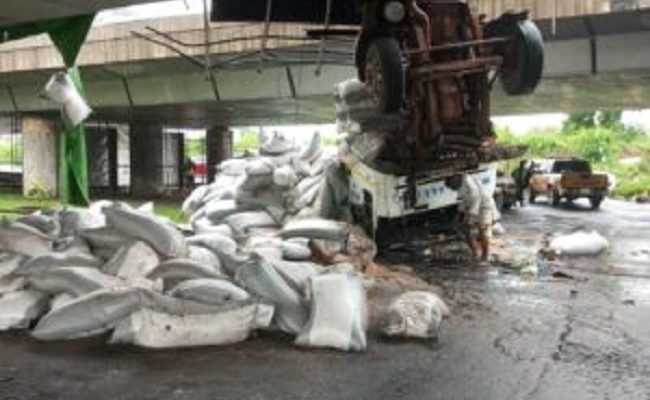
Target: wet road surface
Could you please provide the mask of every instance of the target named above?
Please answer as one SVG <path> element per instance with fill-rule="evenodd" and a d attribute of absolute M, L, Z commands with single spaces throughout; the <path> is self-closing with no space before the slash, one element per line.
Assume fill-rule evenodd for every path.
<path fill-rule="evenodd" d="M 545 205 L 532 206 L 504 216 L 509 242 L 520 253 L 533 255 L 544 233 L 583 228 L 597 230 L 611 240 L 612 250 L 604 256 L 561 261 L 560 269 L 574 279 L 546 277 L 522 279 L 516 273 L 499 268 L 476 268 L 464 265 L 437 267 L 421 265 L 417 268 L 424 277 L 443 287 L 453 308 L 453 316 L 443 325 L 441 343 L 387 343 L 373 338 L 366 354 L 354 354 L 296 349 L 287 339 L 263 336 L 236 346 L 172 351 L 149 351 L 128 347 L 106 345 L 103 337 L 79 342 L 37 343 L 21 332 L 0 335 L 0 400 L 18 399 L 434 399 L 650 399 L 650 207 L 610 200 L 604 203 L 602 211 L 592 212 L 582 205 L 553 209 Z"/>

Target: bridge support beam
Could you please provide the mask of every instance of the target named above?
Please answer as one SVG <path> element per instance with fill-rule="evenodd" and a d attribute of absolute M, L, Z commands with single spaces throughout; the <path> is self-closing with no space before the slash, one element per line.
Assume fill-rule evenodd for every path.
<path fill-rule="evenodd" d="M 58 193 L 58 149 L 59 129 L 57 120 L 38 116 L 23 116 L 22 121 L 22 131 L 24 147 L 23 174 L 23 195 L 31 197 L 56 197 Z"/>

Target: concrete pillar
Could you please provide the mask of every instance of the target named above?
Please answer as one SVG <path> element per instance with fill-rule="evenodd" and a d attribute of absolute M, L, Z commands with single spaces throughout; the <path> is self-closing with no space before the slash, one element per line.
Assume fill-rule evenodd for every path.
<path fill-rule="evenodd" d="M 86 142 L 88 154 L 89 174 L 91 191 L 102 196 L 108 193 L 114 194 L 117 190 L 117 128 L 107 125 L 99 125 L 86 127 Z"/>
<path fill-rule="evenodd" d="M 24 116 L 21 122 L 24 148 L 23 171 L 23 195 L 28 196 L 37 196 L 56 197 L 58 192 L 58 121 L 38 116 Z"/>
<path fill-rule="evenodd" d="M 216 167 L 220 162 L 232 157 L 233 149 L 233 133 L 227 127 L 221 126 L 215 126 L 207 130 L 206 135 L 206 150 L 207 176 L 208 182 L 212 182 L 216 171 Z"/>
<path fill-rule="evenodd" d="M 130 125 L 130 180 L 131 192 L 133 195 L 146 197 L 155 196 L 161 193 L 164 189 L 163 172 L 163 130 L 161 125 L 149 123 L 139 123 Z"/>

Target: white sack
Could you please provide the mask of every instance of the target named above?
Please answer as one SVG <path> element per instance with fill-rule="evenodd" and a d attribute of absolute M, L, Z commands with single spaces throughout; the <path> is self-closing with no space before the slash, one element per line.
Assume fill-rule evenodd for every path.
<path fill-rule="evenodd" d="M 159 258 L 154 249 L 142 241 L 136 241 L 136 242 L 122 248 L 101 268 L 106 273 L 125 279 L 143 278 L 153 271 L 159 263 Z"/>
<path fill-rule="evenodd" d="M 13 253 L 34 257 L 46 254 L 52 251 L 53 238 L 45 235 L 33 227 L 24 224 L 16 223 L 9 223 L 3 220 L 0 224 L 0 252 Z"/>
<path fill-rule="evenodd" d="M 107 289 L 91 292 L 51 311 L 40 320 L 32 332 L 33 337 L 40 340 L 56 340 L 81 338 L 100 334 L 111 329 L 120 321 L 141 307 L 140 288 L 120 288 L 118 289 Z"/>
<path fill-rule="evenodd" d="M 597 232 L 595 231 L 590 232 L 578 231 L 571 234 L 554 237 L 550 243 L 550 248 L 558 254 L 570 256 L 592 256 L 597 255 L 607 250 L 609 246 L 608 240 Z"/>
<path fill-rule="evenodd" d="M 293 220 L 286 224 L 279 234 L 284 238 L 300 237 L 314 239 L 320 239 L 336 241 L 343 241 L 347 235 L 347 226 L 338 222 L 329 220 L 314 218 L 309 219 Z"/>
<path fill-rule="evenodd" d="M 175 315 L 160 312 L 145 308 L 132 314 L 127 318 L 118 324 L 111 338 L 111 343 L 129 343 L 148 348 L 173 348 L 216 345 L 225 345 L 245 341 L 255 329 L 267 327 L 270 323 L 273 313 L 273 306 L 261 304 L 247 304 L 239 307 L 230 307 L 204 314 Z"/>
<path fill-rule="evenodd" d="M 32 321 L 40 317 L 47 310 L 47 295 L 37 291 L 29 290 L 18 291 L 2 295 L 0 298 L 0 331 L 12 329 L 23 329 L 29 327 Z"/>
<path fill-rule="evenodd" d="M 194 245 L 188 246 L 189 253 L 188 258 L 196 263 L 204 265 L 209 267 L 218 273 L 223 275 L 221 264 L 219 257 L 213 252 L 205 247 L 199 246 L 192 246 Z"/>
<path fill-rule="evenodd" d="M 66 118 L 69 122 L 71 126 L 75 126 L 81 123 L 88 118 L 92 111 L 88 104 L 79 92 L 73 82 L 67 74 L 63 72 L 58 72 L 53 75 L 45 86 L 44 91 L 46 96 L 60 107 L 61 107 Z"/>
<path fill-rule="evenodd" d="M 14 274 L 24 276 L 35 274 L 49 269 L 63 267 L 81 267 L 96 268 L 102 265 L 100 260 L 93 256 L 81 254 L 72 254 L 51 253 L 33 258 L 26 262 L 25 262 L 14 271 Z"/>
<path fill-rule="evenodd" d="M 310 259 L 312 255 L 311 249 L 309 247 L 309 240 L 307 239 L 295 238 L 293 239 L 286 240 L 281 243 L 282 256 L 285 260 L 292 261 L 305 261 Z"/>
<path fill-rule="evenodd" d="M 310 290 L 312 298 L 309 322 L 300 333 L 296 339 L 296 344 L 300 346 L 313 347 L 328 347 L 348 351 L 364 351 L 366 347 L 366 299 L 361 277 L 357 275 L 337 274 L 327 274 L 310 277 Z"/>
<path fill-rule="evenodd" d="M 274 305 L 275 307 L 274 323 L 282 330 L 286 332 L 296 334 L 300 331 L 307 321 L 308 314 L 306 305 L 299 292 L 287 283 L 271 264 L 254 252 L 248 262 L 244 263 L 237 271 L 236 276 L 236 281 L 240 283 L 249 293 L 259 296 L 264 300 Z"/>
<path fill-rule="evenodd" d="M 25 278 L 20 276 L 10 275 L 5 276 L 0 276 L 0 296 L 5 294 L 18 291 L 24 289 L 26 286 L 27 282 Z"/>
<path fill-rule="evenodd" d="M 172 226 L 160 220 L 155 217 L 140 213 L 117 208 L 105 208 L 104 212 L 106 216 L 107 223 L 115 228 L 122 233 L 139 239 L 144 241 L 150 245 L 159 253 L 167 258 L 181 257 L 187 255 L 187 249 L 183 235 L 176 229 Z"/>
<path fill-rule="evenodd" d="M 28 279 L 30 287 L 34 288 L 40 291 L 54 295 L 62 293 L 67 293 L 74 296 L 80 296 L 100 289 L 118 287 L 122 286 L 126 283 L 120 279 L 102 272 L 93 268 L 81 267 L 61 267 L 57 268 L 52 268 L 30 275 Z"/>
<path fill-rule="evenodd" d="M 193 279 L 182 282 L 173 288 L 169 293 L 172 296 L 188 300 L 192 300 L 201 303 L 219 305 L 233 301 L 247 301 L 251 296 L 244 290 L 224 279 L 216 279 L 200 278 L 198 279 Z"/>

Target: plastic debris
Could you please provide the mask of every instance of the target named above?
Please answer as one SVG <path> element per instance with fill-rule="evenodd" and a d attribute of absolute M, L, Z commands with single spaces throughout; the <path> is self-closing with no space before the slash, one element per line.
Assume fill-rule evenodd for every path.
<path fill-rule="evenodd" d="M 393 337 L 416 338 L 429 338 L 437 340 L 439 337 L 440 326 L 444 317 L 449 316 L 449 310 L 445 303 L 436 295 L 429 292 L 419 291 L 405 292 L 392 302 L 384 318 L 382 331 L 385 335 Z"/>

